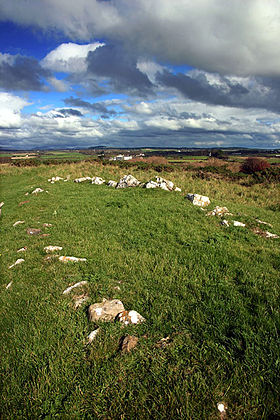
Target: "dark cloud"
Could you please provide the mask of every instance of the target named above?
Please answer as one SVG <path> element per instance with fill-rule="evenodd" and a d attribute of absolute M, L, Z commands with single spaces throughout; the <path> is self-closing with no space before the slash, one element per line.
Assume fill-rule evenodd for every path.
<path fill-rule="evenodd" d="M 185 97 L 192 100 L 208 104 L 244 108 L 260 108 L 279 113 L 280 111 L 280 78 L 251 78 L 249 89 L 240 82 L 234 81 L 230 78 L 216 75 L 217 79 L 217 83 L 210 84 L 207 78 L 207 74 L 203 72 L 199 72 L 190 76 L 182 73 L 174 74 L 166 70 L 163 72 L 158 72 L 156 78 L 157 82 L 162 86 L 176 89 Z"/>
<path fill-rule="evenodd" d="M 62 114 L 66 117 L 71 116 L 76 116 L 81 117 L 84 115 L 81 112 L 75 109 L 58 109 L 60 110 L 56 110 L 61 114 Z"/>
<path fill-rule="evenodd" d="M 115 110 L 109 109 L 103 104 L 99 102 L 100 103 L 91 103 L 78 98 L 71 97 L 69 98 L 64 99 L 64 103 L 67 105 L 81 107 L 85 108 L 91 111 L 92 112 L 99 114 L 104 118 L 108 118 L 110 116 L 116 115 L 117 113 Z"/>
<path fill-rule="evenodd" d="M 89 52 L 87 59 L 88 65 L 88 72 L 104 79 L 108 79 L 112 89 L 117 92 L 127 93 L 141 97 L 145 97 L 152 93 L 153 86 L 148 77 L 137 68 L 137 58 L 125 52 L 125 50 L 120 47 L 114 46 L 105 46 L 93 52 Z"/>
<path fill-rule="evenodd" d="M 36 59 L 31 58 L 17 55 L 12 62 L 6 61 L 0 62 L 0 86 L 7 90 L 37 91 L 45 90 L 45 84 L 43 79 L 50 76 L 51 74 L 49 71 L 42 68 Z"/>

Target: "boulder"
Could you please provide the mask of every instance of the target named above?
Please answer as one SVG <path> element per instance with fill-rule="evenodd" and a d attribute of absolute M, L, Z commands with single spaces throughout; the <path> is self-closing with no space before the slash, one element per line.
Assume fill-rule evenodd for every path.
<path fill-rule="evenodd" d="M 92 184 L 100 185 L 106 182 L 103 178 L 99 177 L 93 177 L 92 180 Z"/>
<path fill-rule="evenodd" d="M 117 315 L 125 309 L 122 302 L 121 301 L 116 299 L 110 300 L 102 299 L 104 300 L 100 303 L 96 303 L 89 306 L 88 311 L 88 315 L 89 321 L 97 322 L 98 321 L 108 322 L 109 321 L 114 321 Z"/>
<path fill-rule="evenodd" d="M 116 187 L 117 189 L 121 188 L 136 187 L 140 185 L 140 183 L 134 176 L 130 175 L 125 175 L 123 178 L 122 177 Z"/>
<path fill-rule="evenodd" d="M 44 251 L 47 253 L 49 253 L 62 250 L 63 248 L 60 246 L 50 246 L 52 245 L 44 247 Z"/>
<path fill-rule="evenodd" d="M 213 210 L 207 213 L 207 216 L 220 216 L 231 215 L 233 214 L 228 211 L 227 207 L 224 207 L 216 206 Z"/>
<path fill-rule="evenodd" d="M 236 227 L 245 227 L 246 225 L 244 223 L 237 221 L 233 221 L 233 225 Z"/>
<path fill-rule="evenodd" d="M 207 196 L 203 196 L 201 195 L 188 193 L 186 197 L 186 198 L 192 202 L 192 204 L 197 206 L 204 207 L 208 206 L 210 204 L 210 200 Z"/>
<path fill-rule="evenodd" d="M 158 184 L 159 188 L 166 190 L 172 191 L 174 187 L 174 183 L 165 179 L 160 177 L 156 177 L 156 181 Z"/>
<path fill-rule="evenodd" d="M 158 183 L 154 181 L 151 180 L 149 181 L 145 184 L 144 185 L 145 188 L 150 189 L 154 188 L 158 188 Z"/>
<path fill-rule="evenodd" d="M 133 310 L 129 311 L 123 310 L 123 311 L 119 313 L 116 319 L 126 325 L 131 324 L 137 324 L 141 323 L 145 321 L 145 318 L 142 316 L 137 312 Z"/>
<path fill-rule="evenodd" d="M 116 181 L 110 180 L 109 180 L 107 184 L 107 185 L 111 187 L 116 188 L 118 183 Z"/>
<path fill-rule="evenodd" d="M 92 181 L 92 178 L 90 177 L 82 177 L 80 178 L 76 178 L 74 181 L 74 182 L 79 183 L 87 181 Z"/>

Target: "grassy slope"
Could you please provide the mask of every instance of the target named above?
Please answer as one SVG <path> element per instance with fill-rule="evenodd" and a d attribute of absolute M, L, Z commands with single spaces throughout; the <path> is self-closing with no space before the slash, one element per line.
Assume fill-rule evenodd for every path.
<path fill-rule="evenodd" d="M 63 183 L 49 184 L 46 179 L 56 175 L 63 176 L 98 175 L 117 180 L 121 174 L 119 169 L 81 163 L 59 167 L 23 168 L 3 167 L 1 198 L 5 203 L 1 219 L 1 246 L 2 286 L 0 290 L 1 370 L 2 403 L 0 410 L 3 418 L 208 418 L 217 417 L 217 401 L 227 401 L 229 418 L 263 418 L 280 416 L 279 393 L 279 240 L 267 240 L 257 236 L 247 229 L 220 227 L 218 219 L 205 217 L 204 212 L 184 200 L 183 194 L 141 189 L 115 190 L 108 187 L 87 184 Z M 274 224 L 269 230 L 280 234 L 279 201 L 279 187 L 243 187 L 218 181 L 195 180 L 178 172 L 167 176 L 186 192 L 206 194 L 213 200 L 210 206 L 225 205 L 235 214 L 235 218 L 254 226 L 256 217 Z M 121 298 L 126 308 L 138 310 L 148 321 L 143 325 L 123 328 L 118 324 L 103 324 L 97 340 L 90 347 L 85 346 L 86 336 L 95 327 L 88 324 L 85 307 L 74 311 L 71 298 L 61 294 L 68 285 L 81 280 L 87 280 L 92 303 L 105 298 Z M 62 254 L 88 258 L 86 263 L 64 265 L 58 261 L 45 261 L 43 247 L 50 244 L 63 246 Z M 117 352 L 119 337 L 129 333 L 140 337 L 139 345 L 131 354 L 124 356 Z M 54 225 L 43 230 L 50 233 L 50 237 L 28 237 L 25 231 L 27 227 L 40 227 L 46 222 Z M 155 342 L 169 335 L 174 342 L 165 349 L 155 348 Z M 39 186 L 50 192 L 26 197 L 24 193 Z M 25 258 L 25 263 L 12 269 L 6 268 L 18 258 Z M 134 172 L 140 180 L 148 180 L 152 173 Z M 26 254 L 17 254 L 16 249 L 28 246 Z M 16 220 L 25 220 L 25 224 L 13 227 Z M 14 284 L 7 291 L 4 286 L 12 280 Z M 30 201 L 19 208 L 18 203 L 25 200 Z"/>

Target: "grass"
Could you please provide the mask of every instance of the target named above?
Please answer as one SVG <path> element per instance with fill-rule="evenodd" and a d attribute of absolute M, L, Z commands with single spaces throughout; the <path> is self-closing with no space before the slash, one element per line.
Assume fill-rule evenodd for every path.
<path fill-rule="evenodd" d="M 280 235 L 279 200 L 279 185 L 245 187 L 238 184 L 229 184 L 222 180 L 195 180 L 187 173 L 161 174 L 182 188 L 183 193 L 170 193 L 160 190 L 131 189 L 117 190 L 104 186 L 66 182 L 50 184 L 46 180 L 53 176 L 72 176 L 95 175 L 117 180 L 126 172 L 120 168 L 82 162 L 77 164 L 34 168 L 2 167 L 1 201 L 5 201 L 1 218 L 1 246 L 2 286 L 0 290 L 1 372 L 2 400 L 0 410 L 2 418 L 92 418 L 109 419 L 218 418 L 217 402 L 226 401 L 229 418 L 280 418 L 279 381 L 280 354 L 279 345 L 279 239 L 268 240 L 256 235 L 249 229 L 220 226 L 219 219 L 205 216 L 204 212 L 184 199 L 185 192 L 194 192 L 207 195 L 211 198 L 211 209 L 216 205 L 226 205 L 234 215 L 230 218 L 243 221 L 250 227 L 255 227 L 257 218 L 273 224 L 268 230 Z M 120 298 L 127 309 L 135 309 L 147 319 L 144 324 L 124 328 L 116 323 L 101 324 L 101 333 L 90 347 L 86 345 L 86 336 L 96 327 L 87 321 L 85 306 L 75 311 L 72 300 L 74 292 L 67 297 L 61 293 L 68 285 L 87 279 L 91 304 L 106 298 Z M 86 263 L 63 264 L 56 260 L 46 261 L 43 248 L 48 245 L 63 246 L 62 254 L 88 258 Z M 118 351 L 118 339 L 127 334 L 139 336 L 139 344 L 131 354 L 121 355 Z M 49 237 L 28 237 L 26 227 L 40 227 Z M 133 174 L 142 182 L 156 173 L 137 170 Z M 156 347 L 157 341 L 166 336 L 171 337 L 171 345 L 162 349 Z M 31 192 L 37 186 L 50 192 L 25 197 L 25 192 Z M 9 270 L 8 267 L 18 258 L 25 258 L 24 263 Z M 17 254 L 16 250 L 24 246 L 29 248 L 24 255 Z M 24 224 L 12 227 L 16 220 L 25 220 Z M 51 223 L 53 227 L 43 228 L 43 223 Z M 8 289 L 4 288 L 11 280 L 13 285 Z M 19 207 L 24 200 L 30 201 Z"/>

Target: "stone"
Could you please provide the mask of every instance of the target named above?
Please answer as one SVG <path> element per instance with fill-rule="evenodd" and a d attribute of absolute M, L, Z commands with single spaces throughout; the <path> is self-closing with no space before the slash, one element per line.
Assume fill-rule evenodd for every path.
<path fill-rule="evenodd" d="M 224 220 L 221 221 L 221 225 L 228 227 L 229 227 L 229 222 L 228 221 L 224 219 Z"/>
<path fill-rule="evenodd" d="M 40 188 L 36 188 L 33 192 L 32 190 L 32 194 L 37 194 L 43 192 L 44 192 L 44 190 Z"/>
<path fill-rule="evenodd" d="M 13 267 L 22 263 L 26 260 L 23 259 L 20 259 L 16 260 L 16 262 L 7 268 L 9 269 L 13 268 Z"/>
<path fill-rule="evenodd" d="M 271 227 L 273 226 L 269 223 L 264 221 L 262 221 L 258 219 L 256 219 L 257 223 L 267 225 L 270 227 Z"/>
<path fill-rule="evenodd" d="M 44 223 L 43 226 L 44 228 L 48 227 L 52 227 L 52 224 L 48 223 Z"/>
<path fill-rule="evenodd" d="M 25 223 L 25 221 L 22 221 L 20 220 L 16 222 L 13 224 L 13 227 L 17 226 L 17 225 Z"/>
<path fill-rule="evenodd" d="M 19 206 L 21 206 L 25 204 L 31 202 L 28 200 L 26 200 L 21 202 L 20 201 Z"/>
<path fill-rule="evenodd" d="M 145 321 L 145 318 L 143 317 L 137 312 L 133 310 L 129 311 L 123 310 L 118 315 L 116 319 L 126 325 L 131 324 L 137 324 L 141 323 Z"/>
<path fill-rule="evenodd" d="M 55 251 L 59 251 L 63 249 L 62 247 L 58 246 L 50 246 L 52 245 L 44 247 L 44 251 L 47 253 L 50 253 Z"/>
<path fill-rule="evenodd" d="M 154 188 L 158 188 L 158 186 L 157 182 L 150 180 L 152 181 L 149 181 L 145 184 L 144 185 L 145 188 L 150 189 Z"/>
<path fill-rule="evenodd" d="M 89 300 L 89 296 L 86 294 L 81 294 L 83 295 L 75 296 L 74 299 L 74 307 L 75 311 L 77 309 L 83 304 Z"/>
<path fill-rule="evenodd" d="M 80 178 L 76 178 L 74 181 L 74 182 L 79 183 L 87 181 L 92 181 L 92 178 L 90 177 L 82 177 Z"/>
<path fill-rule="evenodd" d="M 100 331 L 100 328 L 97 328 L 88 335 L 88 342 L 89 344 L 93 342 L 97 335 Z"/>
<path fill-rule="evenodd" d="M 123 354 L 128 353 L 132 350 L 137 346 L 139 340 L 138 337 L 130 335 L 127 335 L 129 336 L 121 337 L 119 345 L 119 349 Z"/>
<path fill-rule="evenodd" d="M 58 176 L 55 177 L 50 178 L 52 179 L 48 179 L 48 183 L 49 182 L 53 183 L 64 179 Z"/>
<path fill-rule="evenodd" d="M 59 259 L 59 261 L 64 262 L 84 262 L 88 260 L 85 258 L 81 258 L 70 256 L 60 256 Z"/>
<path fill-rule="evenodd" d="M 224 207 L 216 206 L 213 210 L 207 213 L 207 216 L 220 216 L 231 215 L 233 214 L 228 211 L 227 207 Z"/>
<path fill-rule="evenodd" d="M 85 281 L 80 281 L 82 282 L 78 282 L 64 290 L 63 293 L 63 294 L 67 294 L 74 289 L 78 287 L 86 285 L 89 282 Z"/>
<path fill-rule="evenodd" d="M 111 187 L 116 188 L 118 183 L 116 181 L 110 180 L 109 180 L 107 184 L 107 185 Z"/>
<path fill-rule="evenodd" d="M 164 348 L 171 344 L 171 340 L 169 336 L 164 338 L 163 338 L 159 340 L 156 344 L 156 347 L 159 348 Z"/>
<path fill-rule="evenodd" d="M 204 207 L 208 206 L 210 204 L 210 200 L 207 196 L 203 196 L 201 195 L 188 193 L 186 197 L 186 198 L 192 202 L 192 204 L 197 206 Z"/>
<path fill-rule="evenodd" d="M 89 306 L 88 311 L 88 315 L 89 321 L 95 322 L 100 321 L 106 322 L 110 321 L 114 321 L 117 315 L 125 309 L 122 302 L 121 301 L 116 299 L 110 300 L 102 299 L 104 300 L 100 303 L 96 303 Z"/>
<path fill-rule="evenodd" d="M 174 187 L 174 183 L 171 181 L 169 181 L 161 177 L 156 177 L 156 181 L 159 187 L 160 188 L 165 190 L 172 191 Z"/>
<path fill-rule="evenodd" d="M 106 182 L 103 178 L 99 177 L 93 177 L 92 180 L 92 184 L 100 185 Z"/>
<path fill-rule="evenodd" d="M 9 289 L 12 285 L 13 281 L 9 282 L 8 285 L 4 288 Z"/>
<path fill-rule="evenodd" d="M 177 192 L 181 192 L 182 191 L 181 188 L 177 187 L 175 187 L 174 191 Z"/>
<path fill-rule="evenodd" d="M 117 189 L 121 188 L 136 187 L 140 185 L 140 183 L 134 176 L 130 175 L 125 175 L 123 178 L 122 177 L 116 187 Z"/>
<path fill-rule="evenodd" d="M 33 235 L 37 235 L 41 234 L 42 230 L 41 232 L 41 229 L 31 228 L 29 228 L 26 230 L 27 234 L 35 236 Z"/>
<path fill-rule="evenodd" d="M 260 229 L 257 227 L 255 228 L 253 228 L 252 231 L 256 234 L 265 238 L 271 238 L 276 239 L 280 237 L 276 234 L 271 233 L 267 231 L 264 231 Z"/>
<path fill-rule="evenodd" d="M 1 213 L 2 209 L 1 209 L 4 204 L 4 202 L 1 202 L 0 205 L 0 215 L 1 217 Z"/>
<path fill-rule="evenodd" d="M 18 254 L 20 252 L 26 252 L 27 251 L 27 247 L 25 245 L 24 247 L 17 250 Z"/>
<path fill-rule="evenodd" d="M 236 227 L 245 227 L 246 225 L 244 223 L 237 221 L 233 221 L 233 225 Z"/>

